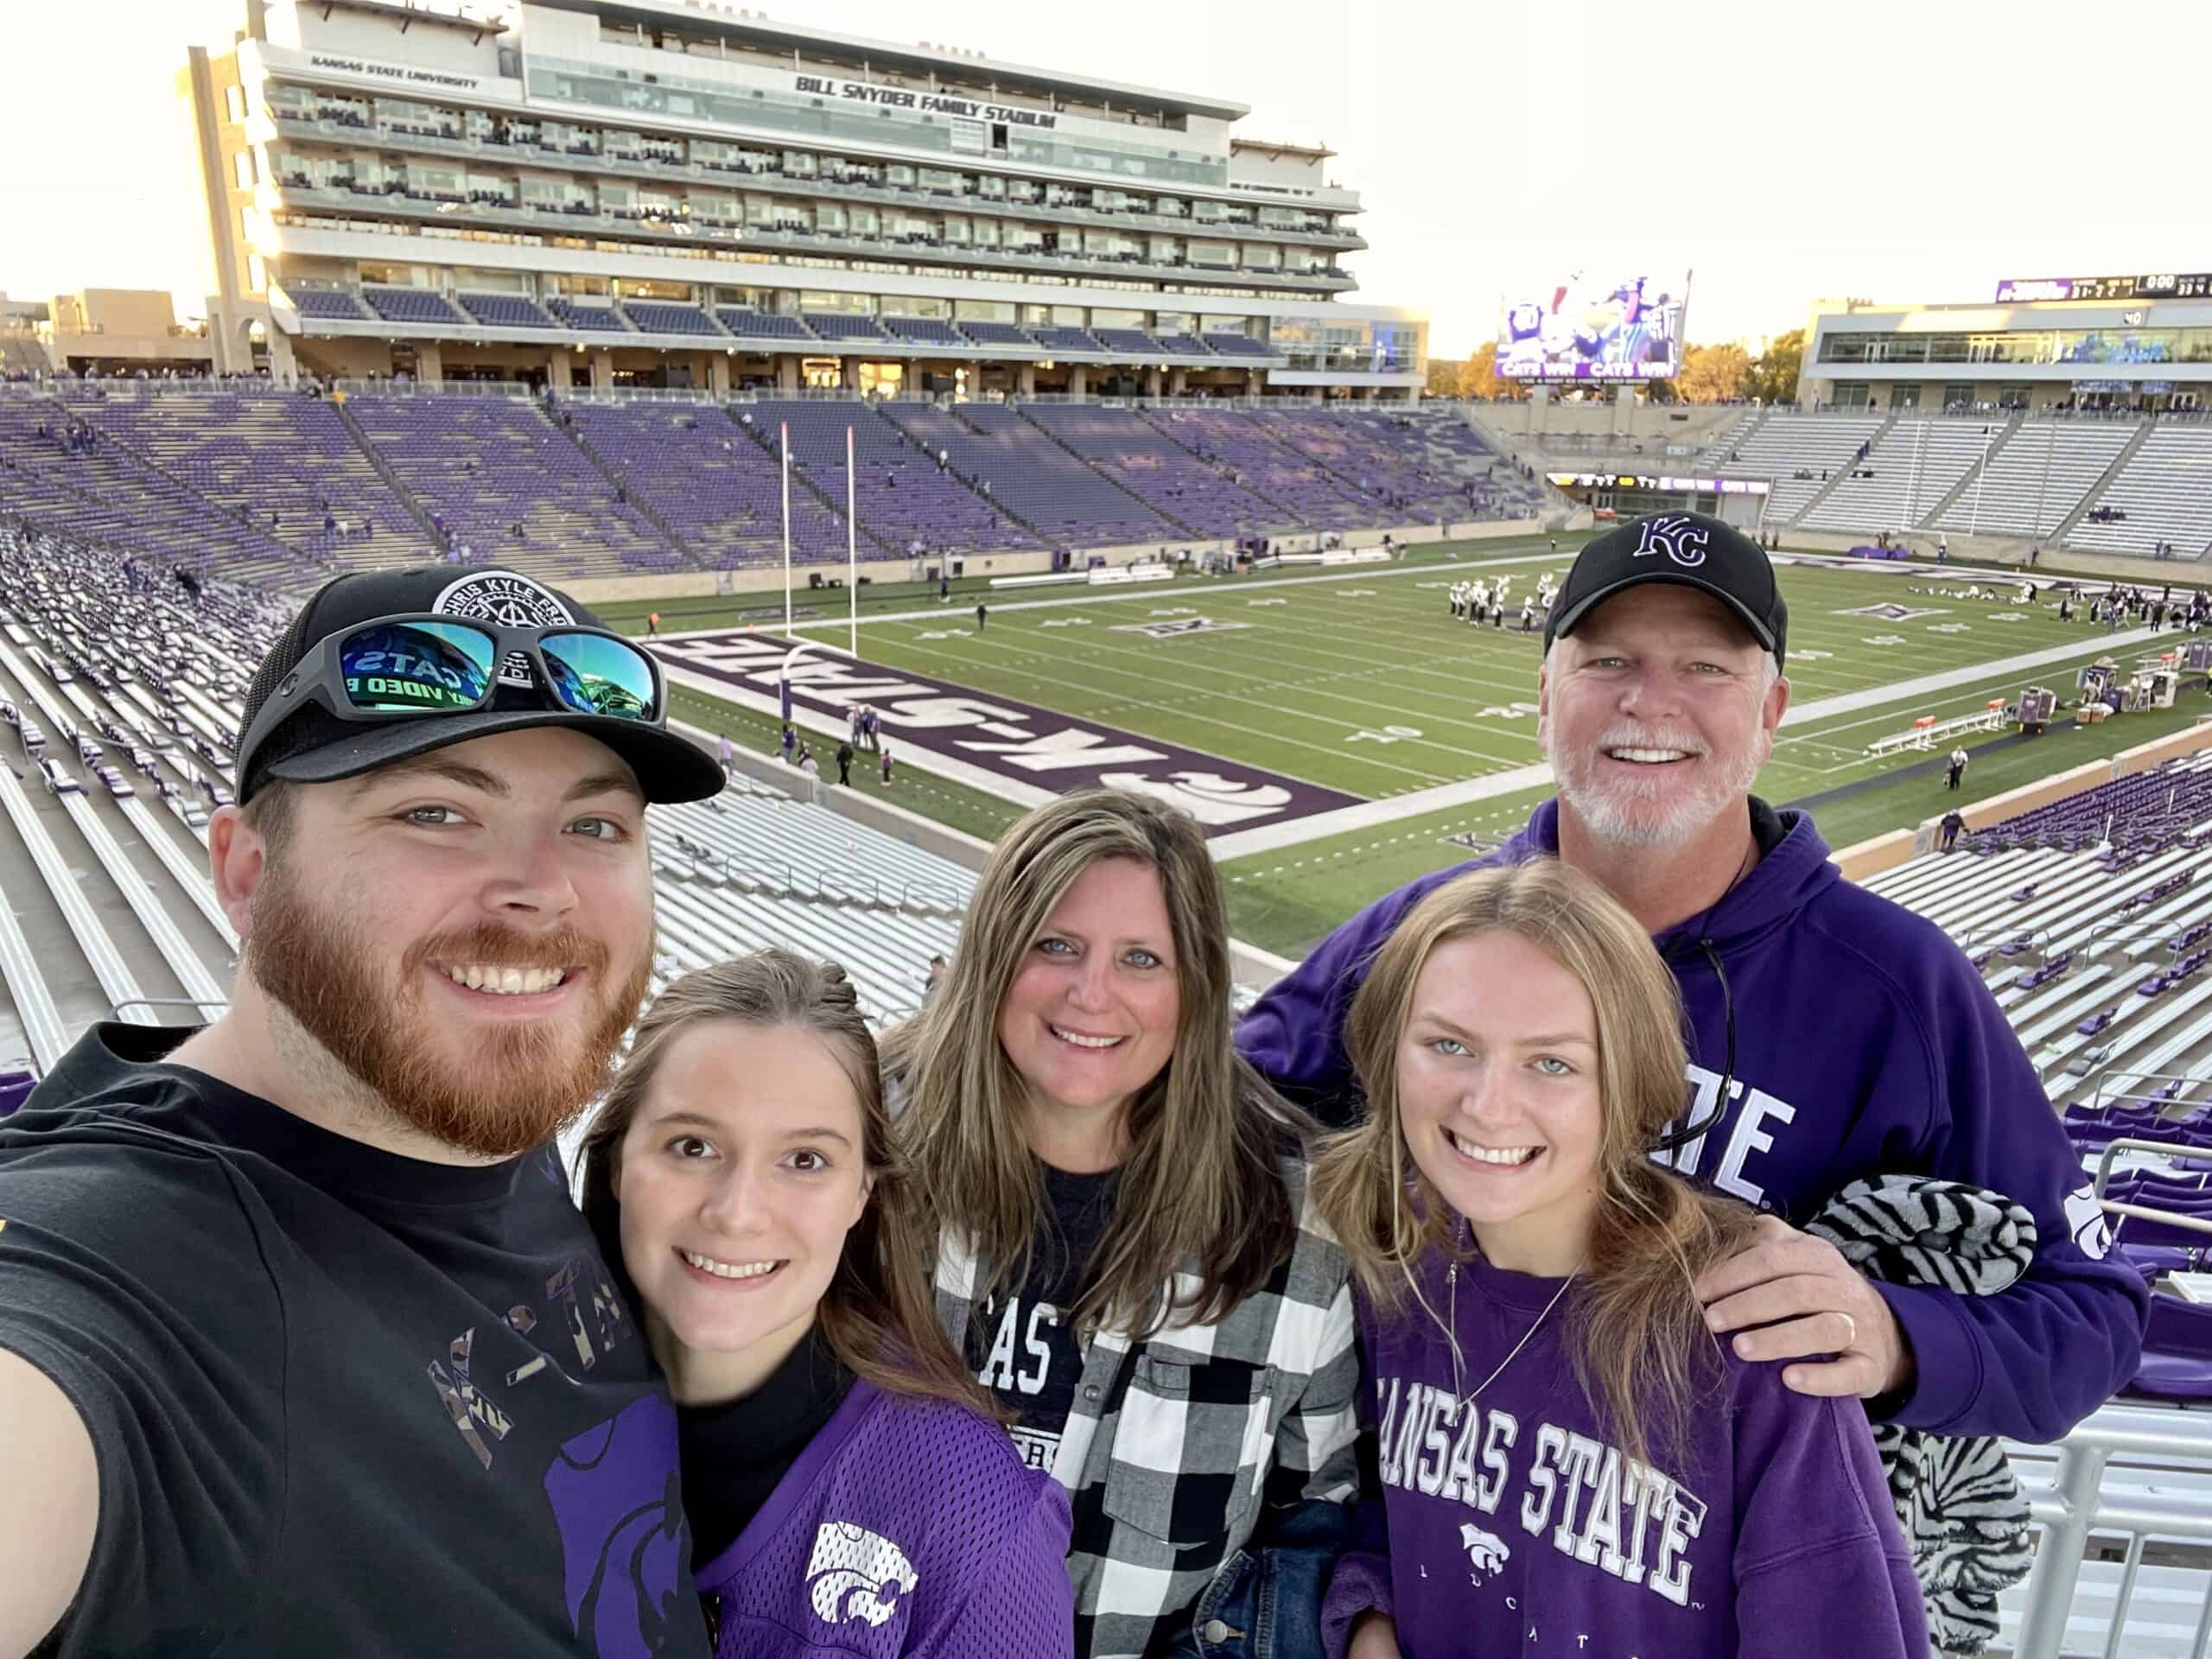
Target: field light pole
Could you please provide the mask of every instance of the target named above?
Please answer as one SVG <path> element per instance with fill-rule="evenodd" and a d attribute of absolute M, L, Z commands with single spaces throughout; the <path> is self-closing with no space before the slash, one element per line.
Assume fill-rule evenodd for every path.
<path fill-rule="evenodd" d="M 855 440 L 854 428 L 849 423 L 847 439 L 849 563 L 848 584 L 849 593 L 849 649 L 851 655 L 857 659 L 857 571 L 855 499 L 855 478 L 854 459 Z"/>
<path fill-rule="evenodd" d="M 790 459 L 788 423 L 787 419 L 780 423 L 782 516 L 782 529 L 785 638 L 791 637 L 793 624 L 792 613 L 790 501 Z"/>

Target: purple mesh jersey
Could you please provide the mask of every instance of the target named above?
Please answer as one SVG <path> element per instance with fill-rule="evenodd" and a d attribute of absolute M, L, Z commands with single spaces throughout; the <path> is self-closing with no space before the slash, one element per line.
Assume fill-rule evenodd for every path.
<path fill-rule="evenodd" d="M 890 1395 L 860 1380 L 734 1544 L 695 1573 L 715 1631 L 716 1659 L 794 1659 L 830 1651 L 880 1659 L 907 1655 L 921 1659 L 1072 1659 L 1072 1590 L 1065 1564 L 1071 1521 L 1065 1492 L 1046 1472 L 1025 1470 L 1006 1433 L 978 1415 L 950 1403 Z"/>

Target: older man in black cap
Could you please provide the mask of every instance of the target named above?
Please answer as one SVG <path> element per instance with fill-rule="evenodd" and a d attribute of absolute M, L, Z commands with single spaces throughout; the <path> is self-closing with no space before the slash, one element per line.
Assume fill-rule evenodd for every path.
<path fill-rule="evenodd" d="M 344 575 L 317 592 L 264 662 L 247 697 L 232 805 L 213 815 L 209 846 L 216 893 L 245 945 L 232 1009 L 206 1029 L 103 1024 L 84 1037 L 0 1133 L 0 1655 L 416 1653 L 461 1646 L 508 1656 L 696 1654 L 709 1651 L 688 1572 L 674 1416 L 638 1327 L 574 1207 L 550 1140 L 594 1098 L 649 982 L 654 927 L 645 805 L 702 798 L 723 786 L 715 758 L 667 729 L 665 681 L 653 659 L 566 596 L 515 572 L 428 568 Z"/>
<path fill-rule="evenodd" d="M 1942 1433 L 2054 1440 L 2133 1376 L 2147 1308 L 2141 1278 L 2113 1258 L 2101 1211 L 2028 1058 L 1972 964 L 1935 925 L 1841 879 L 1808 814 L 1777 810 L 1750 793 L 1788 706 L 1785 607 L 1768 556 L 1740 531 L 1705 515 L 1677 512 L 1626 523 L 1586 544 L 1554 606 L 1539 682 L 1540 737 L 1558 792 L 1506 846 L 1478 865 L 1551 855 L 1593 877 L 1649 931 L 1682 991 L 1691 1058 L 1685 1120 L 1652 1151 L 1678 1170 L 1770 1211 L 1757 1246 L 1713 1272 L 1700 1287 L 1712 1326 L 1745 1358 L 1783 1361 L 1785 1385 L 1807 1394 L 1864 1395 L 1876 1418 Z M 2001 1294 L 1870 1284 L 1834 1247 L 1797 1230 L 1853 1180 L 1893 1174 L 1936 1177 L 1997 1192 L 2031 1211 L 2038 1235 L 2032 1267 Z M 1238 1046 L 1286 1093 L 1339 1123 L 1360 1109 L 1343 1034 L 1344 1018 L 1373 952 L 1422 894 L 1475 865 L 1437 872 L 1377 900 L 1326 938 L 1244 1019 Z"/>

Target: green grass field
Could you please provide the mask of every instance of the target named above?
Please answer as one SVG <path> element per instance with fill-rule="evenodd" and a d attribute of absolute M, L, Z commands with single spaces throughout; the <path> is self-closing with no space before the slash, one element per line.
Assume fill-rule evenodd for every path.
<path fill-rule="evenodd" d="M 1510 574 L 1510 625 L 1544 569 L 1561 576 L 1580 538 L 1563 539 L 1556 558 L 1537 539 L 1419 550 L 1402 564 L 1316 575 L 1309 567 L 1246 580 L 1187 578 L 1107 599 L 957 587 L 950 605 L 907 585 L 869 592 L 861 629 L 861 656 L 1377 800 L 1538 762 L 1534 703 L 1541 637 L 1453 621 L 1444 589 L 1470 574 Z M 1919 574 L 1789 566 L 1781 574 L 1790 614 L 1789 662 L 1793 710 L 1758 787 L 1766 798 L 1786 804 L 1901 772 L 1925 756 L 1872 760 L 1866 746 L 1926 716 L 1964 715 L 2037 683 L 2072 696 L 2076 668 L 2108 651 L 2101 630 L 2018 603 L 2009 581 L 1998 601 L 1933 592 Z M 1545 792 L 1536 789 L 1225 863 L 1241 937 L 1293 952 L 1368 899 L 1414 874 L 1469 855 L 1449 837 L 1502 838 Z M 2181 707 L 1995 750 L 1969 770 L 1969 799 L 2156 736 L 2206 710 L 2194 695 Z M 1919 820 L 1943 806 L 1940 774 L 1910 776 L 1818 806 L 1815 820 L 1837 846 Z M 903 805 L 988 839 L 1018 814 L 1013 806 L 911 768 L 893 792 Z M 685 691 L 677 713 L 763 751 L 774 746 L 773 722 Z M 780 596 L 663 603 L 664 631 L 729 625 Z M 1154 640 L 1135 626 L 1196 616 L 1233 626 Z M 817 594 L 815 635 L 843 645 L 837 595 Z M 1879 693 L 1950 671 L 1967 671 L 1961 684 L 1880 698 Z M 2063 646 L 2066 659 L 2031 669 L 1999 666 L 2009 658 Z M 641 628 L 644 605 L 606 607 L 612 625 Z M 1820 703 L 1850 693 L 1875 694 L 1872 705 L 1822 713 Z M 979 596 L 991 603 L 988 626 L 978 632 L 973 609 Z M 1899 618 L 1858 613 L 1885 603 L 1916 613 Z M 2120 651 L 2123 665 L 2147 647 Z"/>

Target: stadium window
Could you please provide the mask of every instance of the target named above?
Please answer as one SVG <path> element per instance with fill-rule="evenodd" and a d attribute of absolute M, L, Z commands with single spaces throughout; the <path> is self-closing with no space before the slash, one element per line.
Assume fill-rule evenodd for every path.
<path fill-rule="evenodd" d="M 255 171 L 252 153 L 250 149 L 243 149 L 233 154 L 234 173 L 237 187 L 241 189 L 251 189 L 255 182 Z"/>
<path fill-rule="evenodd" d="M 246 109 L 242 86 L 233 84 L 226 87 L 226 102 L 230 121 L 233 124 L 241 124 L 246 119 Z"/>

